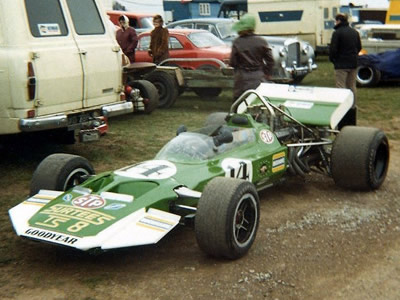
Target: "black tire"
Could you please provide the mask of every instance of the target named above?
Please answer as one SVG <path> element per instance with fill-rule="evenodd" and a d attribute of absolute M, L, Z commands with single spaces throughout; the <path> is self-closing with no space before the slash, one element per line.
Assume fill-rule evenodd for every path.
<path fill-rule="evenodd" d="M 222 257 L 230 259 L 236 259 L 241 257 L 246 254 L 252 245 L 255 239 L 259 222 L 259 200 L 257 192 L 253 184 L 245 180 L 222 177 L 216 177 L 209 182 L 206 186 L 199 201 L 195 219 L 195 228 L 196 238 L 200 249 L 209 255 L 216 257 Z"/>
<path fill-rule="evenodd" d="M 298 75 L 293 77 L 293 84 L 297 84 L 301 83 L 304 78 L 305 78 L 307 74 L 303 75 Z"/>
<path fill-rule="evenodd" d="M 331 162 L 332 176 L 336 184 L 341 187 L 359 190 L 371 190 L 378 189 L 384 181 L 388 170 L 389 162 L 389 145 L 388 140 L 383 131 L 375 128 L 349 126 L 345 126 L 341 131 L 334 142 L 332 150 Z"/>
<path fill-rule="evenodd" d="M 217 97 L 219 96 L 222 91 L 222 88 L 193 88 L 193 90 L 199 97 L 212 100 Z M 216 66 L 212 65 L 206 65 L 208 64 L 199 66 L 196 70 L 200 70 L 207 71 L 212 70 L 210 71 L 217 70 L 219 69 Z"/>
<path fill-rule="evenodd" d="M 37 193 L 42 189 L 61 191 L 65 191 L 83 182 L 89 175 L 93 175 L 95 173 L 92 166 L 88 160 L 80 156 L 68 154 L 63 154 L 53 154 L 46 157 L 37 167 L 33 174 L 30 190 L 30 195 L 33 195 Z"/>
<path fill-rule="evenodd" d="M 159 96 L 158 92 L 156 88 L 150 81 L 144 80 L 136 80 L 128 83 L 130 87 L 139 89 L 141 95 L 143 99 L 144 97 L 144 113 L 149 114 L 155 110 L 159 105 Z"/>
<path fill-rule="evenodd" d="M 224 112 L 216 112 L 214 113 L 210 113 L 212 114 L 208 115 L 205 121 L 204 126 L 217 125 L 224 125 L 226 124 L 226 120 L 225 119 L 228 114 Z"/>
<path fill-rule="evenodd" d="M 379 82 L 381 79 L 381 72 L 373 67 L 368 65 L 359 65 L 357 69 L 357 73 L 356 80 L 357 86 L 362 87 L 369 87 L 376 86 Z"/>
<path fill-rule="evenodd" d="M 145 75 L 145 79 L 153 83 L 158 91 L 159 97 L 159 108 L 168 108 L 172 106 L 175 102 L 179 94 L 179 89 L 178 85 L 173 76 L 163 71 L 157 71 L 157 70 Z"/>

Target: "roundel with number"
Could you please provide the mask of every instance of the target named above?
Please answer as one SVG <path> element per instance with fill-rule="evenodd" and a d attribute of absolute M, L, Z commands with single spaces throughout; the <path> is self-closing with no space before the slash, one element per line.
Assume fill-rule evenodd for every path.
<path fill-rule="evenodd" d="M 229 177 L 247 180 L 252 182 L 253 176 L 253 169 L 252 164 L 250 160 L 239 159 L 233 158 L 228 158 L 223 160 L 221 165 L 223 169 L 225 172 L 225 177 Z"/>

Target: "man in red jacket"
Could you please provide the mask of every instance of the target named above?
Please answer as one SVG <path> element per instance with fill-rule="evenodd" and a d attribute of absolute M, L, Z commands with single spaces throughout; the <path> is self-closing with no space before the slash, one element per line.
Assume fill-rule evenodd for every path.
<path fill-rule="evenodd" d="M 116 38 L 124 54 L 129 58 L 131 64 L 135 61 L 135 49 L 138 43 L 138 38 L 135 29 L 129 26 L 129 19 L 125 15 L 121 15 L 119 18 L 119 22 L 121 29 L 118 30 L 116 34 Z"/>

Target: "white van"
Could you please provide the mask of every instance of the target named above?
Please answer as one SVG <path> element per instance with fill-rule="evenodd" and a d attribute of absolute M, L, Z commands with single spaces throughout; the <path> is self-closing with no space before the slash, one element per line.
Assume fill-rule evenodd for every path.
<path fill-rule="evenodd" d="M 98 0 L 0 0 L 0 135 L 17 133 L 60 129 L 70 132 L 84 128 L 97 117 L 103 115 L 110 116 L 133 112 L 133 102 L 126 102 L 123 94 L 121 52 Z"/>
<path fill-rule="evenodd" d="M 340 0 L 247 0 L 248 12 L 256 16 L 257 21 L 256 32 L 260 34 L 268 35 L 289 36 L 296 36 L 303 40 L 308 41 L 317 52 L 326 51 L 330 42 L 333 31 L 335 15 L 339 12 Z"/>

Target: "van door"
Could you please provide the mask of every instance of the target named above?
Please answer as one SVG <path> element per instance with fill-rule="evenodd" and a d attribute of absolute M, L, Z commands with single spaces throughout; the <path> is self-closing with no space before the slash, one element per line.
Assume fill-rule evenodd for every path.
<path fill-rule="evenodd" d="M 70 15 L 71 20 L 74 28 L 72 33 L 74 37 L 78 47 L 81 59 L 84 79 L 83 100 L 83 106 L 88 107 L 117 101 L 119 93 L 121 89 L 122 67 L 120 49 L 108 26 L 104 24 L 95 0 L 66 0 Z"/>
<path fill-rule="evenodd" d="M 65 18 L 60 0 L 25 0 L 26 13 L 31 35 L 29 39 L 30 49 L 30 60 L 32 63 L 36 86 L 36 92 L 35 99 L 37 108 L 36 116 L 64 112 L 69 110 L 80 109 L 82 106 L 83 77 L 81 64 L 77 46 L 71 34 Z"/>

